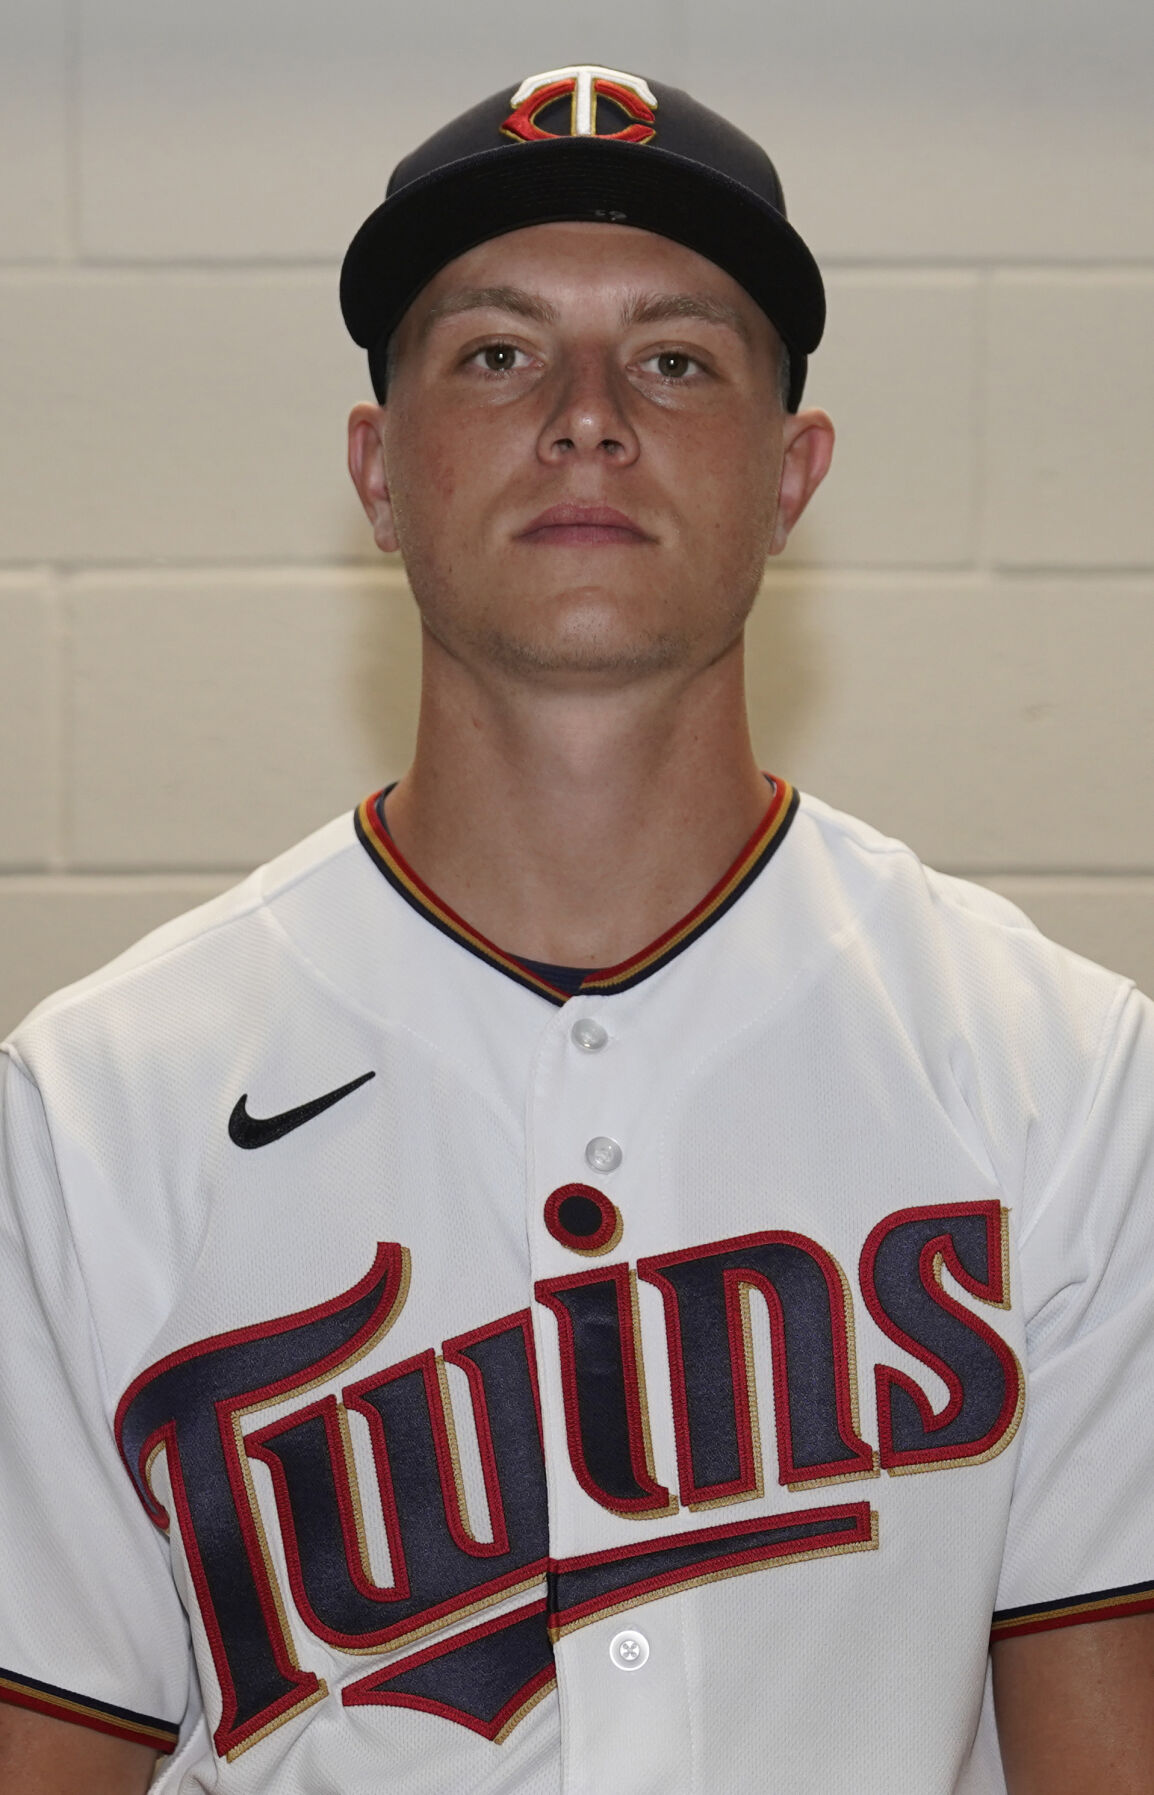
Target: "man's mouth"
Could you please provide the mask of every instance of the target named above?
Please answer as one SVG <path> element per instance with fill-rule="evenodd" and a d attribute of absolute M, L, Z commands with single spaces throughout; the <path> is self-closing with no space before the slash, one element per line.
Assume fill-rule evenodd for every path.
<path fill-rule="evenodd" d="M 565 503 L 548 508 L 517 533 L 517 539 L 532 544 L 549 546 L 644 543 L 652 542 L 654 538 L 626 514 L 608 506 Z"/>

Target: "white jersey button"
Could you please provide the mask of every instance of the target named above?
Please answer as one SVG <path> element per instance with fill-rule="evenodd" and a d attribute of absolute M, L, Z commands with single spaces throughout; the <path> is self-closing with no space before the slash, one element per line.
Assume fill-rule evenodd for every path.
<path fill-rule="evenodd" d="M 649 1657 L 649 1644 L 645 1635 L 636 1629 L 627 1629 L 615 1635 L 610 1644 L 609 1651 L 612 1662 L 621 1670 L 635 1670 L 644 1665 Z"/>
<path fill-rule="evenodd" d="M 607 1030 L 600 1024 L 591 1018 L 581 1018 L 574 1023 L 571 1030 L 571 1038 L 577 1047 L 588 1053 L 598 1052 L 606 1046 L 609 1038 Z"/>
<path fill-rule="evenodd" d="M 601 1173 L 609 1173 L 617 1169 L 622 1162 L 623 1154 L 620 1146 L 613 1138 L 600 1136 L 591 1138 L 585 1149 L 585 1157 L 588 1164 L 594 1171 Z"/>

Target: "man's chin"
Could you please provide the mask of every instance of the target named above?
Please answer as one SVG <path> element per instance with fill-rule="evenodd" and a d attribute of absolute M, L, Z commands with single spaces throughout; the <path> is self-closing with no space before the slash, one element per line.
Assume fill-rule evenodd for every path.
<path fill-rule="evenodd" d="M 685 662 L 688 644 L 666 633 L 641 634 L 612 630 L 587 628 L 529 634 L 490 630 L 478 643 L 490 661 L 506 671 L 528 679 L 563 681 L 567 679 L 613 685 L 672 670 Z"/>

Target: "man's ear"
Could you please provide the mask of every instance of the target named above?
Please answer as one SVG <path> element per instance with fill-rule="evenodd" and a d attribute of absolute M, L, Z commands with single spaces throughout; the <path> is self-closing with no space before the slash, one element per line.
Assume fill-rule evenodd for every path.
<path fill-rule="evenodd" d="M 375 543 L 384 552 L 394 552 L 398 547 L 383 443 L 384 407 L 361 402 L 353 408 L 348 421 L 348 467 L 353 482 L 372 527 Z"/>
<path fill-rule="evenodd" d="M 814 407 L 794 414 L 787 414 L 784 423 L 784 449 L 777 515 L 770 555 L 780 554 L 799 518 L 828 471 L 832 457 L 835 437 L 833 424 L 825 412 Z"/>

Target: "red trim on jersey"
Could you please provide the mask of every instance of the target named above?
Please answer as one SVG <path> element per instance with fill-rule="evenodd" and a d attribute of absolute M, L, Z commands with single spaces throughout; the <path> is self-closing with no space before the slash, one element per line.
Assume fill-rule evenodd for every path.
<path fill-rule="evenodd" d="M 397 1587 L 381 1591 L 366 1585 L 361 1592 L 385 1604 L 411 1592 L 382 1416 L 366 1398 L 369 1393 L 419 1369 L 423 1377 L 447 1528 L 456 1549 L 480 1561 L 507 1554 L 510 1548 L 482 1382 L 476 1367 L 471 1367 L 470 1390 L 481 1453 L 493 1541 L 478 1541 L 468 1532 L 462 1517 L 434 1352 L 430 1349 L 345 1387 L 340 1394 L 344 1407 L 362 1415 L 368 1424 L 387 1541 Z M 282 1515 L 282 1531 L 293 1593 L 311 1630 L 326 1641 L 360 1650 L 370 1646 L 400 1643 L 464 1613 L 496 1601 L 542 1576 L 547 1568 L 544 1557 L 520 1564 L 370 1633 L 345 1638 L 321 1626 L 305 1601 L 298 1558 L 290 1558 L 286 1549 L 293 1530 Z M 497 1327 L 476 1331 L 475 1337 L 497 1331 Z M 454 1344 L 467 1343 L 470 1337 L 463 1336 Z"/>
<path fill-rule="evenodd" d="M 637 1516 L 668 1514 L 677 1508 L 668 1489 L 651 1472 L 633 1277 L 628 1265 L 620 1264 L 538 1281 L 533 1290 L 538 1301 L 554 1313 L 558 1325 L 560 1366 L 567 1441 L 572 1470 L 579 1484 L 598 1505 L 618 1514 Z M 625 1497 L 610 1495 L 596 1482 L 587 1464 L 581 1425 L 573 1319 L 558 1293 L 591 1284 L 615 1285 L 617 1332 L 620 1345 L 631 1475 L 640 1495 Z"/>
<path fill-rule="evenodd" d="M 889 1471 L 979 1462 L 1001 1450 L 1013 1436 L 1022 1411 L 1026 1386 L 1021 1366 L 1007 1342 L 978 1315 L 955 1300 L 944 1287 L 935 1267 L 939 1259 L 959 1285 L 979 1300 L 996 1307 L 1008 1307 L 1008 1214 L 995 1198 L 970 1202 L 909 1207 L 887 1216 L 871 1230 L 860 1255 L 859 1281 L 868 1310 L 884 1335 L 939 1376 L 950 1392 L 945 1408 L 936 1414 L 924 1390 L 902 1370 L 877 1363 L 875 1370 L 880 1464 Z M 876 1259 L 883 1242 L 897 1227 L 921 1220 L 942 1221 L 942 1232 L 925 1242 L 919 1252 L 918 1271 L 923 1288 L 936 1305 L 983 1341 L 999 1359 L 1005 1382 L 1005 1394 L 997 1419 L 984 1435 L 975 1440 L 899 1451 L 894 1445 L 890 1391 L 900 1387 L 913 1402 L 927 1436 L 948 1426 L 961 1413 L 966 1391 L 957 1371 L 926 1343 L 913 1337 L 889 1316 L 878 1295 L 875 1274 Z M 972 1277 L 961 1263 L 948 1229 L 951 1218 L 979 1216 L 985 1219 L 989 1275 L 983 1282 Z"/>
<path fill-rule="evenodd" d="M 695 907 L 642 951 L 615 966 L 590 973 L 583 982 L 581 992 L 620 990 L 632 985 L 682 950 L 729 907 L 757 874 L 784 837 L 797 811 L 798 795 L 785 780 L 774 779 L 774 795 L 760 823 L 730 867 Z"/>
<path fill-rule="evenodd" d="M 342 1695 L 343 1706 L 390 1705 L 410 1708 L 461 1724 L 493 1742 L 498 1742 L 556 1682 L 555 1669 L 551 1664 L 526 1681 L 489 1721 L 484 1721 L 459 1706 L 387 1687 L 388 1679 L 412 1671 L 535 1617 L 545 1615 L 546 1601 L 542 1599 L 464 1631 L 402 1659 L 391 1662 L 383 1672 L 379 1669 L 347 1686 Z"/>
<path fill-rule="evenodd" d="M 162 1755 L 170 1755 L 178 1742 L 180 1727 L 29 1678 L 0 1668 L 0 1701 L 69 1722 L 115 1737 L 151 1747 Z"/>
<path fill-rule="evenodd" d="M 138 1466 L 144 1506 L 154 1524 L 167 1533 L 171 1518 L 153 1493 L 149 1472 L 158 1447 L 165 1447 L 170 1486 L 183 1547 L 220 1687 L 222 1714 L 213 1736 L 218 1755 L 230 1759 L 273 1725 L 288 1718 L 326 1693 L 324 1682 L 298 1664 L 289 1628 L 274 1590 L 244 1470 L 240 1462 L 233 1427 L 235 1413 L 264 1406 L 295 1389 L 317 1384 L 363 1355 L 387 1331 L 407 1296 L 408 1260 L 406 1249 L 394 1242 L 382 1242 L 368 1273 L 350 1290 L 311 1308 L 259 1324 L 241 1327 L 179 1349 L 151 1365 L 132 1382 L 117 1405 L 115 1427 L 117 1442 L 123 1458 L 122 1421 L 138 1389 L 170 1367 L 232 1344 L 289 1331 L 313 1319 L 332 1315 L 375 1288 L 379 1293 L 369 1318 L 350 1341 L 304 1370 L 216 1405 L 230 1488 L 267 1634 L 278 1670 L 291 1688 L 249 1723 L 236 1727 L 236 1690 L 192 1520 L 173 1423 L 167 1423 L 142 1442 Z"/>
<path fill-rule="evenodd" d="M 558 1606 L 550 1617 L 550 1635 L 555 1639 L 601 1614 L 660 1597 L 677 1588 L 757 1570 L 781 1562 L 794 1562 L 851 1550 L 872 1549 L 876 1544 L 876 1516 L 867 1501 L 760 1517 L 742 1522 L 673 1533 L 608 1550 L 552 1561 L 551 1578 L 558 1583 L 566 1574 L 601 1565 L 615 1566 L 631 1559 L 680 1548 L 689 1550 L 713 1541 L 732 1540 L 733 1550 L 716 1556 L 705 1556 L 612 1587 L 602 1595 L 566 1608 Z M 744 1547 L 741 1543 L 747 1536 L 767 1533 L 775 1527 L 794 1528 L 813 1522 L 835 1522 L 842 1525 L 809 1541 L 797 1538 L 765 1539 Z"/>
<path fill-rule="evenodd" d="M 568 1183 L 555 1189 L 546 1200 L 543 1213 L 544 1223 L 551 1236 L 570 1251 L 583 1256 L 598 1257 L 613 1249 L 620 1241 L 623 1231 L 623 1222 L 620 1212 L 605 1193 L 585 1183 Z M 592 1233 L 585 1235 L 576 1234 L 566 1227 L 561 1216 L 562 1205 L 571 1197 L 581 1197 L 595 1205 L 600 1215 L 599 1225 Z"/>
<path fill-rule="evenodd" d="M 788 831 L 799 802 L 797 793 L 785 780 L 774 779 L 771 801 L 759 824 L 730 867 L 697 905 L 644 949 L 617 965 L 589 972 L 575 994 L 557 988 L 471 926 L 427 885 L 406 861 L 381 821 L 378 807 L 381 791 L 364 800 L 353 815 L 357 837 L 386 879 L 426 920 L 490 965 L 559 1007 L 576 995 L 613 992 L 633 986 L 685 949 L 732 905 L 763 868 Z"/>
<path fill-rule="evenodd" d="M 991 1641 L 1145 1613 L 1154 1613 L 1154 1582 L 1145 1582 L 1078 1596 L 1055 1602 L 1028 1605 L 996 1612 L 991 1623 Z"/>
<path fill-rule="evenodd" d="M 441 1355 L 442 1363 L 462 1369 L 468 1382 L 490 1516 L 495 1526 L 499 1515 L 504 1526 L 499 1477 L 483 1376 L 479 1366 L 467 1355 L 468 1348 L 510 1330 L 513 1324 L 519 1325 L 524 1343 L 525 1362 L 532 1394 L 539 1442 L 544 1446 L 543 1424 L 531 1311 L 526 1309 L 479 1326 L 444 1341 Z"/>
<path fill-rule="evenodd" d="M 372 1583 L 363 1563 L 357 1516 L 359 1499 L 355 1467 L 347 1453 L 335 1396 L 328 1395 L 245 1437 L 247 1455 L 264 1463 L 271 1473 L 290 1590 L 299 1613 L 312 1633 L 329 1644 L 357 1649 L 379 1642 L 377 1633 L 349 1635 L 333 1630 L 318 1616 L 307 1595 L 295 1523 L 284 1468 L 275 1447 L 276 1436 L 312 1418 L 320 1419 L 324 1428 L 332 1473 L 347 1573 L 356 1592 L 369 1601 L 384 1604 L 408 1598 L 411 1592 L 394 1509 L 382 1500 L 394 1583 L 382 1588 Z"/>
<path fill-rule="evenodd" d="M 681 1501 L 691 1508 L 758 1494 L 760 1468 L 756 1458 L 757 1400 L 746 1335 L 742 1291 L 755 1288 L 765 1300 L 770 1326 L 774 1408 L 779 1484 L 792 1488 L 811 1483 L 870 1476 L 874 1471 L 873 1450 L 859 1434 L 856 1422 L 856 1390 L 850 1351 L 852 1309 L 848 1290 L 834 1258 L 812 1238 L 791 1231 L 773 1229 L 639 1260 L 636 1275 L 658 1287 L 664 1304 Z M 794 1246 L 814 1261 L 823 1276 L 828 1298 L 838 1436 L 846 1450 L 844 1458 L 810 1466 L 798 1466 L 794 1456 L 784 1315 L 780 1297 L 772 1282 L 757 1269 L 734 1266 L 724 1270 L 730 1378 L 737 1439 L 739 1471 L 736 1479 L 700 1486 L 696 1480 L 678 1291 L 664 1273 L 668 1267 L 774 1245 Z"/>

